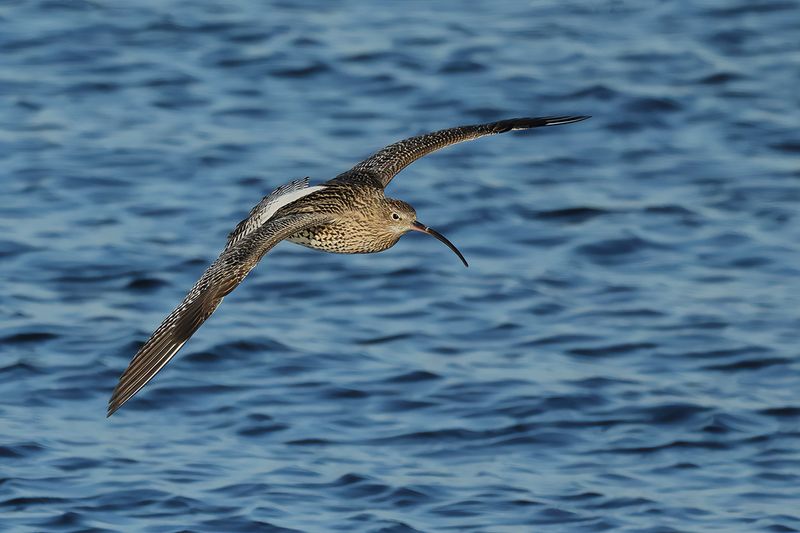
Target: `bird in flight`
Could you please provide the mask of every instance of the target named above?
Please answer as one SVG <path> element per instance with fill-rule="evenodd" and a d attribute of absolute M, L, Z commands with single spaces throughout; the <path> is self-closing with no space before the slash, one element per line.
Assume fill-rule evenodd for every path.
<path fill-rule="evenodd" d="M 139 350 L 121 376 L 109 400 L 107 416 L 111 416 L 158 373 L 217 308 L 225 296 L 238 286 L 266 253 L 280 241 L 285 240 L 318 250 L 335 253 L 375 253 L 391 248 L 406 232 L 417 231 L 431 235 L 446 245 L 468 266 L 461 252 L 445 237 L 417 220 L 414 208 L 406 202 L 386 197 L 383 191 L 396 174 L 417 159 L 444 147 L 484 136 L 539 127 L 568 124 L 585 120 L 589 116 L 553 116 L 529 118 L 517 118 L 482 124 L 455 127 L 413 137 L 389 145 L 347 171 L 320 185 L 310 187 L 306 178 L 283 185 L 262 199 L 228 236 L 228 241 L 220 255 L 202 275 L 183 300 L 166 318 Z"/>

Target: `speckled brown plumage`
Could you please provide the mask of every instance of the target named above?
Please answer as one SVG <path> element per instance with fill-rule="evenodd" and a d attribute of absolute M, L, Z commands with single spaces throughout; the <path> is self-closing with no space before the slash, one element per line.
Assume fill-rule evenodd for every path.
<path fill-rule="evenodd" d="M 440 234 L 417 221 L 414 209 L 405 202 L 385 197 L 384 188 L 398 172 L 415 160 L 437 149 L 459 142 L 508 131 L 575 122 L 589 117 L 567 116 L 511 119 L 498 122 L 447 129 L 407 139 L 388 146 L 346 172 L 320 186 L 308 187 L 308 178 L 292 182 L 275 190 L 252 209 L 248 217 L 236 226 L 220 256 L 203 274 L 180 304 L 169 314 L 136 354 L 120 378 L 109 402 L 108 415 L 112 414 L 154 377 L 213 312 L 225 296 L 238 286 L 259 261 L 275 244 L 285 239 L 311 248 L 334 253 L 370 253 L 382 251 L 394 245 L 405 232 L 415 230 L 430 234 L 446 244 L 466 263 L 458 250 Z"/>
<path fill-rule="evenodd" d="M 328 183 L 323 189 L 284 208 L 285 212 L 328 212 L 332 217 L 332 221 L 319 225 L 308 227 L 290 236 L 287 240 L 310 248 L 333 253 L 372 253 L 384 250 L 395 244 L 401 235 L 391 231 L 384 231 L 386 225 L 392 222 L 391 216 L 394 211 L 401 211 L 414 215 L 414 210 L 409 204 L 384 197 L 383 190 L 372 183 L 346 182 Z"/>
<path fill-rule="evenodd" d="M 489 135 L 504 133 L 510 131 L 573 123 L 590 118 L 587 116 L 554 116 L 550 117 L 517 118 L 488 123 L 455 127 L 413 137 L 391 144 L 355 166 L 352 171 L 370 173 L 385 187 L 397 173 L 416 160 L 434 151 L 450 145 Z"/>
<path fill-rule="evenodd" d="M 233 290 L 272 247 L 283 239 L 303 228 L 326 221 L 327 217 L 323 214 L 306 213 L 289 215 L 269 222 L 241 241 L 239 245 L 226 249 L 198 280 L 178 307 L 172 311 L 138 352 L 122 375 L 109 403 L 108 410 L 109 416 L 130 398 L 160 370 L 214 311 L 225 296 Z"/>

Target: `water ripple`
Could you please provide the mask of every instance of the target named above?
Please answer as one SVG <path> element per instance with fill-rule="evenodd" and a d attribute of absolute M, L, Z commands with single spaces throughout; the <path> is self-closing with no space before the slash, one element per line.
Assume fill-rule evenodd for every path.
<path fill-rule="evenodd" d="M 0 60 L 0 270 L 0 504 L 5 529 L 17 531 L 191 530 L 196 531 L 631 531 L 800 531 L 799 498 L 798 247 L 797 30 L 798 1 L 673 2 L 649 8 L 632 3 L 477 2 L 462 10 L 440 1 L 369 10 L 357 3 L 171 2 L 115 3 L 41 0 L 1 3 Z M 570 113 L 594 115 L 581 125 L 504 135 L 448 149 L 410 166 L 387 191 L 414 204 L 421 220 L 448 235 L 471 261 L 466 271 L 433 240 L 409 236 L 383 255 L 329 256 L 283 243 L 276 248 L 143 393 L 108 421 L 104 403 L 129 358 L 212 260 L 230 230 L 265 192 L 293 178 L 329 179 L 374 150 L 405 136 L 455 124 L 513 116 Z"/>

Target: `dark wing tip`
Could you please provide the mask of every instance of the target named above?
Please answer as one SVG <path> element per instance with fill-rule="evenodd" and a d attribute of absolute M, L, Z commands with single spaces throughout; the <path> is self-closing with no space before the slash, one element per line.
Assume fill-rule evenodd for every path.
<path fill-rule="evenodd" d="M 567 116 L 549 117 L 545 117 L 545 120 L 547 120 L 547 125 L 555 125 L 568 124 L 583 121 L 592 117 L 589 115 L 569 115 Z"/>
<path fill-rule="evenodd" d="M 527 117 L 514 118 L 496 122 L 490 125 L 493 133 L 503 133 L 508 131 L 534 128 L 538 127 L 560 125 L 578 122 L 585 120 L 592 117 L 585 115 L 567 115 L 565 116 Z"/>
<path fill-rule="evenodd" d="M 108 404 L 106 417 L 108 418 L 112 415 L 128 401 L 135 393 L 131 394 L 123 394 L 123 387 L 120 386 L 127 383 L 121 381 L 114 390 Z M 135 392 L 139 392 L 137 388 Z"/>
<path fill-rule="evenodd" d="M 108 403 L 106 418 L 110 417 L 134 396 L 138 389 L 135 392 L 124 394 L 122 385 L 125 385 L 125 382 L 120 382 L 116 386 Z"/>

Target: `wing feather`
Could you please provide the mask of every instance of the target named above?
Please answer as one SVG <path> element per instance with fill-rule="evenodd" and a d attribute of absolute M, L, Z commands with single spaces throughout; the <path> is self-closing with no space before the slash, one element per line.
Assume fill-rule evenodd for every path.
<path fill-rule="evenodd" d="M 109 401 L 108 417 L 117 410 L 147 384 L 174 356 L 184 344 L 215 310 L 225 296 L 238 286 L 264 255 L 280 241 L 306 228 L 328 221 L 328 216 L 323 214 L 303 213 L 283 216 L 269 221 L 240 238 L 234 245 L 228 245 L 218 258 L 205 272 L 189 292 L 181 304 L 171 312 L 136 354 L 122 375 Z"/>
<path fill-rule="evenodd" d="M 359 174 L 365 172 L 369 173 L 376 177 L 384 187 L 404 168 L 418 159 L 432 152 L 450 145 L 478 138 L 483 136 L 504 133 L 510 131 L 573 123 L 590 118 L 587 116 L 553 116 L 543 117 L 516 118 L 495 122 L 451 128 L 409 138 L 392 144 L 377 152 L 341 176 L 344 177 L 349 173 Z"/>

